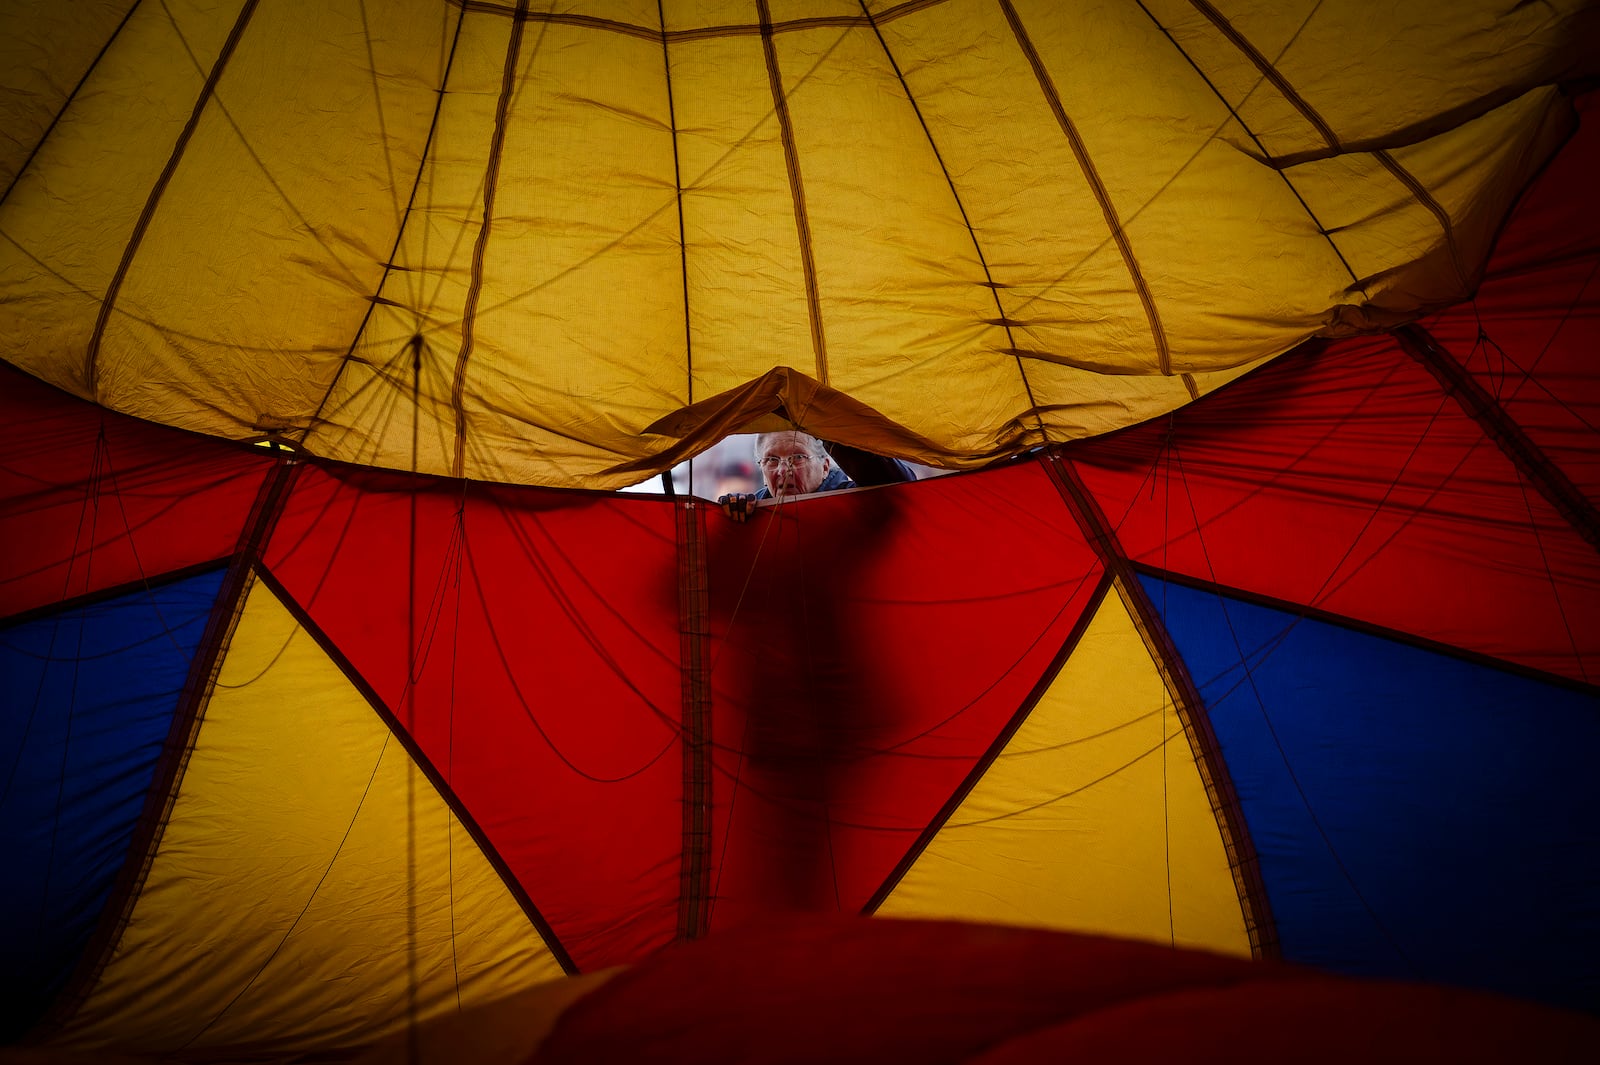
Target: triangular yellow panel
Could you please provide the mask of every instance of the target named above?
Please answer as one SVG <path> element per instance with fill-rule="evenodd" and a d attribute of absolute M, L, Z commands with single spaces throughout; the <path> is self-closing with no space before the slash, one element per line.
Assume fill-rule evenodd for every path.
<path fill-rule="evenodd" d="M 481 1003 L 562 975 L 560 966 L 480 849 L 384 722 L 269 589 L 257 582 L 239 621 L 164 834 L 123 937 L 62 1040 L 158 1051 L 243 1045 L 278 1051 L 359 1043 L 419 1019 Z"/>
<path fill-rule="evenodd" d="M 1119 597 L 1108 594 L 1072 656 L 1022 727 L 878 911 L 883 915 L 960 917 L 1149 939 L 1246 955 L 1251 953 L 1241 906 L 1219 829 L 1188 742 L 1156 666 Z"/>

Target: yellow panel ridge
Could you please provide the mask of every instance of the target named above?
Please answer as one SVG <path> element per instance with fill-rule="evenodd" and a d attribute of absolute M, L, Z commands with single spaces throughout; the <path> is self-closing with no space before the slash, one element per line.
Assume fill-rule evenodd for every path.
<path fill-rule="evenodd" d="M 275 1051 L 360 1043 L 419 1020 L 489 1001 L 563 974 L 561 968 L 480 849 L 386 724 L 269 589 L 257 582 L 249 593 L 163 836 L 128 925 L 106 968 L 59 1041 L 155 1052 L 242 1046 Z"/>
<path fill-rule="evenodd" d="M 1141 938 L 1249 956 L 1250 946 L 1222 838 L 1177 713 L 1147 649 L 1120 598 L 1107 595 L 1069 661 L 999 757 L 878 911 L 884 915 L 956 917 Z"/>

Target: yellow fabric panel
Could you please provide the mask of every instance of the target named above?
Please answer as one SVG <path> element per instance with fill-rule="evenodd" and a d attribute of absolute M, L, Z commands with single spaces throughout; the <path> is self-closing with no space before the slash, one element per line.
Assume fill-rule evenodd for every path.
<path fill-rule="evenodd" d="M 0 290 L 7 360 L 55 384 L 87 395 L 86 355 L 100 308 L 138 219 L 201 92 L 207 72 L 238 13 L 239 3 L 210 4 L 176 0 L 168 5 L 141 5 L 117 36 L 115 46 L 95 64 L 89 83 L 72 101 L 0 207 Z M 47 56 L 54 54 L 53 39 L 31 42 Z M 60 32 L 42 23 L 31 28 L 39 34 Z M 180 420 L 185 412 L 173 408 L 163 420 Z M 95 29 L 108 36 L 112 28 L 102 22 Z"/>
<path fill-rule="evenodd" d="M 884 915 L 968 918 L 1141 938 L 1246 955 L 1251 953 L 1242 910 L 1217 824 L 1187 740 L 1159 674 L 1121 599 L 1109 592 L 1066 665 L 1002 753 L 879 909 Z"/>
<path fill-rule="evenodd" d="M 575 976 L 553 982 L 451 1015 L 381 1040 L 351 1059 L 357 1065 L 460 1065 L 464 1063 L 513 1063 L 530 1061 L 566 1011 L 625 969 L 615 968 Z"/>
<path fill-rule="evenodd" d="M 469 477 L 549 481 L 597 449 L 624 452 L 640 426 L 685 402 L 682 262 L 670 121 L 664 93 L 665 61 L 660 41 L 556 24 L 529 23 L 521 43 L 517 81 L 500 156 L 492 227 L 487 239 L 466 379 L 468 431 L 478 446 L 464 470 Z M 537 413 L 533 420 L 506 413 L 528 404 Z"/>
<path fill-rule="evenodd" d="M 407 1022 L 409 970 L 415 972 L 415 1008 L 421 1018 L 455 1012 L 563 975 L 542 940 L 480 850 L 380 718 L 269 591 L 258 583 L 249 594 L 160 846 L 124 933 L 98 983 L 60 1037 L 62 1042 L 155 1052 L 233 1045 L 272 1033 L 271 1050 L 335 1046 L 375 1038 Z"/>
<path fill-rule="evenodd" d="M 1006 317 L 1021 323 L 1012 330 L 1018 347 L 1044 344 L 1029 333 L 1079 325 L 1080 352 L 1126 351 L 1131 344 L 1148 353 L 1151 334 L 1140 299 L 1130 286 L 1129 273 L 1108 230 L 1099 201 L 999 4 L 971 6 L 971 18 L 957 22 L 931 9 L 888 22 L 883 32 L 931 129 L 990 270 Z M 1147 354 L 1127 368 L 1136 373 L 1155 372 L 1154 357 Z M 1001 103 L 985 85 L 1008 84 L 1019 87 Z M 1029 39 L 1037 46 L 1042 27 L 1035 25 Z M 1006 121 L 995 122 L 997 104 Z"/>
<path fill-rule="evenodd" d="M 28 91 L 0 94 L 0 191 L 9 186 L 79 80 L 94 60 L 101 41 L 107 38 L 137 0 L 95 0 L 64 5 L 55 0 L 11 0 L 0 6 L 0 68 L 28 79 Z M 55 53 L 47 55 L 38 48 L 39 39 L 59 42 Z"/>
<path fill-rule="evenodd" d="M 1353 154 L 1306 162 L 1285 173 L 1329 232 L 1358 278 L 1366 281 L 1365 292 L 1373 305 L 1403 308 L 1468 298 L 1477 283 L 1474 265 L 1483 259 L 1499 227 L 1500 217 L 1482 194 L 1482 189 L 1499 178 L 1518 186 L 1534 174 L 1533 160 L 1542 160 L 1567 131 L 1544 121 L 1555 88 L 1534 91 L 1445 135 L 1378 155 Z M 1413 183 L 1427 190 L 1433 205 L 1423 202 L 1410 188 Z M 1443 211 L 1452 222 L 1448 235 L 1435 210 Z M 1432 248 L 1432 254 L 1416 259 L 1417 248 Z"/>
<path fill-rule="evenodd" d="M 138 397 L 126 410 L 155 420 L 186 395 L 207 394 L 215 408 L 208 416 L 229 415 L 242 429 L 302 426 L 315 411 L 370 307 L 366 295 L 378 290 L 419 161 L 409 147 L 424 142 L 453 20 L 422 0 L 393 5 L 380 33 L 369 36 L 371 15 L 358 0 L 337 0 L 306 7 L 258 3 L 149 222 L 117 300 L 118 314 L 108 326 L 98 367 L 104 393 Z M 342 210 L 340 184 L 349 181 L 387 190 L 355 211 Z M 386 73 L 381 85 L 375 83 L 369 61 Z M 263 256 L 265 234 L 271 234 L 271 253 Z"/>
<path fill-rule="evenodd" d="M 759 0 L 670 0 L 664 5 L 669 33 L 727 27 L 755 28 L 760 25 Z M 766 0 L 770 21 L 781 32 L 797 21 L 821 18 L 840 20 L 865 21 L 861 0 Z M 886 5 L 867 3 L 867 9 Z"/>
<path fill-rule="evenodd" d="M 1441 224 L 1423 199 L 1447 211 L 1468 276 L 1511 198 L 1549 152 L 1570 106 L 1547 87 L 1596 69 L 1600 49 L 1575 0 L 1527 6 L 1474 0 L 1393 11 L 1370 5 L 1023 0 L 861 5 L 844 0 L 770 0 L 776 31 L 764 42 L 751 0 L 577 0 L 531 5 L 507 82 L 514 5 L 441 5 L 420 0 L 301 0 L 257 5 L 169 176 L 162 177 L 243 4 L 140 6 L 119 32 L 109 9 L 66 23 L 20 8 L 13 53 L 46 58 L 0 68 L 0 111 L 17 143 L 0 143 L 0 162 L 31 160 L 0 208 L 0 357 L 82 393 L 97 319 L 147 204 L 153 204 L 97 348 L 97 399 L 118 410 L 234 438 L 276 429 L 328 456 L 402 468 L 424 471 L 582 488 L 631 483 L 673 441 L 643 431 L 660 419 L 788 364 L 932 441 L 916 458 L 970 467 L 1003 450 L 1104 431 L 1164 413 L 1192 396 L 1181 375 L 1229 375 L 1314 335 L 1384 326 L 1438 296 Z M 1280 167 L 1289 167 L 1346 224 L 1351 258 L 1392 273 L 1371 307 Z M 104 44 L 107 50 L 51 128 L 47 114 Z M 1409 190 L 1375 149 L 1403 163 L 1422 191 Z"/>
<path fill-rule="evenodd" d="M 552 0 L 537 0 L 529 5 L 530 12 L 535 13 L 547 10 L 559 15 L 577 15 L 585 18 L 600 19 L 658 33 L 661 28 L 661 7 L 656 0 Z M 500 0 L 501 6 L 513 11 L 516 6 L 515 0 Z"/>
<path fill-rule="evenodd" d="M 483 218 L 487 147 L 492 141 L 513 20 L 493 13 L 467 14 L 452 48 L 447 91 L 442 97 L 428 158 L 420 173 L 408 223 L 395 253 L 397 268 L 389 278 L 347 365 L 332 386 L 319 421 L 303 440 L 315 452 L 342 460 L 410 468 L 415 410 L 419 415 L 416 467 L 427 472 L 454 472 L 456 429 L 452 403 L 457 361 L 463 342 L 463 317 L 469 298 L 474 253 Z M 421 364 L 413 402 L 413 357 Z"/>
<path fill-rule="evenodd" d="M 708 26 L 741 24 L 755 21 L 755 5 L 753 0 L 683 0 L 675 3 L 662 3 L 662 13 L 668 33 L 679 33 L 689 30 L 702 29 Z"/>
<path fill-rule="evenodd" d="M 1226 143 L 1225 135 L 1237 132 L 1227 110 L 1187 63 L 1161 64 L 1137 79 L 1128 76 L 1127 55 L 1160 55 L 1166 39 L 1136 5 L 1107 5 L 1101 17 L 1078 25 L 1044 17 L 1049 4 L 1019 0 L 1015 5 L 1053 89 L 1124 233 L 1126 254 L 1118 248 L 1098 200 L 1057 207 L 1042 203 L 1019 219 L 1022 234 L 1041 229 L 1055 231 L 1061 250 L 1029 262 L 1035 273 L 1007 291 L 1009 315 L 1022 321 L 1017 345 L 1105 373 L 1191 372 L 1221 369 L 1283 350 L 1286 332 L 1301 338 L 1317 329 L 1333 293 L 1348 280 L 1337 258 L 1282 179 Z M 1039 133 L 1057 157 L 1035 180 L 1043 187 L 1050 172 L 1077 173 L 1083 168 L 1055 120 Z M 1044 386 L 1046 397 L 1113 394 L 1102 381 L 1079 378 L 1079 388 L 1060 391 Z M 1132 391 L 1145 418 L 1166 410 L 1135 386 Z M 1153 300 L 1155 324 L 1139 298 L 1134 271 Z M 1052 218 L 1063 208 L 1081 221 L 1076 227 L 1053 225 Z M 1254 316 L 1249 308 L 1271 308 L 1270 316 Z M 1018 143 L 1016 159 L 1027 159 L 1025 144 Z M 1135 362 L 1127 357 L 1135 347 L 1145 354 Z M 990 241 L 988 225 L 979 225 L 981 239 Z M 1015 254 L 1027 258 L 1026 241 Z"/>
<path fill-rule="evenodd" d="M 811 376 L 816 375 L 798 233 L 783 146 L 761 38 L 755 34 L 686 41 L 671 48 L 674 107 L 679 126 L 678 151 L 683 188 L 684 240 L 689 250 L 687 308 L 694 398 L 705 398 L 751 378 L 753 366 L 789 365 Z"/>
<path fill-rule="evenodd" d="M 1408 5 L 1403 10 L 1363 4 L 1328 4 L 1313 0 L 1255 0 L 1212 3 L 1239 37 L 1275 68 L 1284 86 L 1266 80 L 1252 60 L 1189 0 L 1143 0 L 1155 20 L 1169 30 L 1274 157 L 1328 149 L 1327 139 L 1285 92 L 1290 90 L 1346 144 L 1394 136 L 1423 118 L 1492 98 L 1506 87 L 1523 84 L 1556 55 L 1555 66 L 1580 59 L 1580 51 L 1594 49 L 1580 27 L 1584 0 L 1568 0 L 1536 5 Z"/>
<path fill-rule="evenodd" d="M 799 158 L 826 348 L 826 383 L 853 395 L 917 433 L 956 440 L 958 448 L 979 450 L 994 446 L 994 428 L 1027 404 L 1026 390 L 1002 328 L 991 323 L 1000 313 L 972 236 L 934 150 L 879 39 L 867 26 L 788 31 L 774 38 Z M 884 183 L 883 159 L 895 159 L 901 171 L 892 189 Z M 959 378 L 966 386 L 957 392 L 941 386 Z M 765 351 L 776 362 L 782 353 Z"/>

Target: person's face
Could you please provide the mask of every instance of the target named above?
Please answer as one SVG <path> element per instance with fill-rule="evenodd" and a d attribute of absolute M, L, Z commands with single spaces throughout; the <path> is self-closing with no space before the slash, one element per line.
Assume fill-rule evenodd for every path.
<path fill-rule="evenodd" d="M 763 439 L 758 459 L 766 486 L 774 497 L 814 493 L 825 478 L 831 463 L 825 458 L 820 458 L 812 452 L 810 438 L 796 432 L 782 432 Z"/>

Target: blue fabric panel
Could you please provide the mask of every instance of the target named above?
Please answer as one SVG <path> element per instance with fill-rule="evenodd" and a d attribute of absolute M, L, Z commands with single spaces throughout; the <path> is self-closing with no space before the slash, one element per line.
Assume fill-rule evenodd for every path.
<path fill-rule="evenodd" d="M 1590 694 L 1148 577 L 1148 591 L 1203 697 L 1257 853 L 1285 958 L 1348 973 L 1469 985 L 1590 1010 L 1600 1008 L 1600 700 Z"/>
<path fill-rule="evenodd" d="M 111 600 L 94 603 L 0 629 L 0 773 L 5 774 L 0 816 L 5 871 L 0 889 L 0 1038 L 16 1037 L 37 1019 L 77 964 L 124 861 L 194 655 L 224 576 L 220 570 Z"/>

